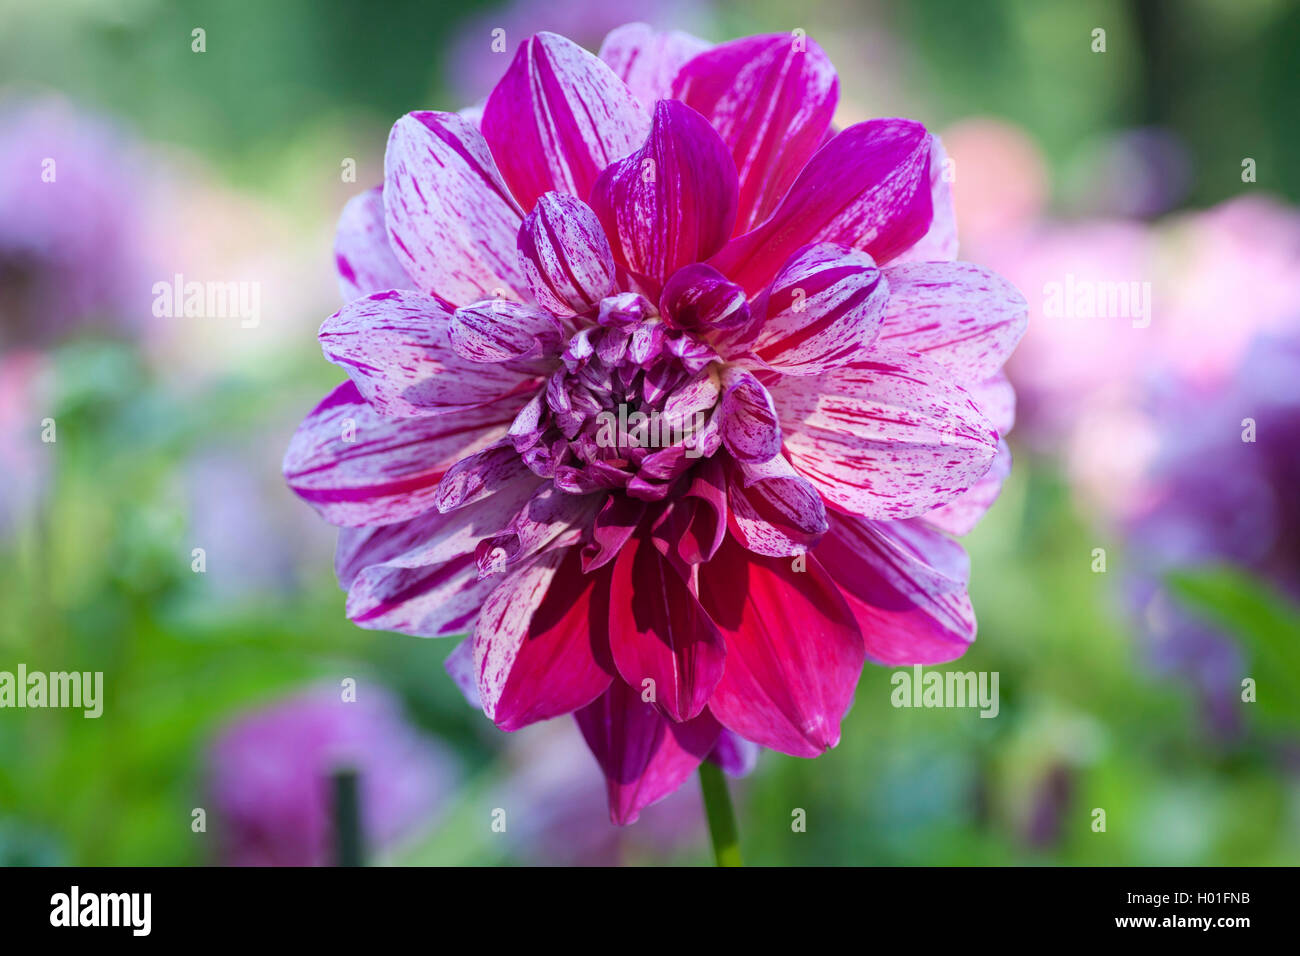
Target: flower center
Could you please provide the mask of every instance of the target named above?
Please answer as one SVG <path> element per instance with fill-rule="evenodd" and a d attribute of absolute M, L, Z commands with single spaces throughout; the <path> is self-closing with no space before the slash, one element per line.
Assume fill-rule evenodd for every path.
<path fill-rule="evenodd" d="M 653 500 L 665 497 L 673 483 L 699 459 L 714 454 L 720 443 L 714 412 L 720 395 L 720 358 L 713 349 L 689 332 L 668 327 L 650 302 L 636 293 L 621 293 L 602 300 L 596 324 L 574 334 L 562 355 L 563 365 L 552 374 L 544 389 L 519 413 L 509 435 L 529 469 L 569 493 L 584 494 L 603 489 L 621 488 L 634 497 Z"/>

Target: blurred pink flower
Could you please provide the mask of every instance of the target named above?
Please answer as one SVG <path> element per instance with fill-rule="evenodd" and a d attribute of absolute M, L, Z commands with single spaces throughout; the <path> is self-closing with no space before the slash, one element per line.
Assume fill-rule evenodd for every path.
<path fill-rule="evenodd" d="M 335 252 L 347 304 L 321 327 L 324 352 L 351 375 L 307 417 L 284 458 L 288 484 L 342 531 L 336 562 L 351 619 L 362 626 L 436 637 L 472 630 L 473 672 L 484 711 L 506 731 L 572 711 L 606 775 L 612 817 L 623 823 L 677 788 L 708 754 L 736 749 L 736 738 L 809 758 L 835 745 L 863 663 L 936 663 L 960 657 L 975 635 L 965 551 L 946 534 L 965 534 L 993 501 L 1011 464 L 1001 434 L 1011 428 L 1015 398 L 1000 369 L 1025 329 L 1024 299 L 994 273 L 950 260 L 956 238 L 939 145 L 919 123 L 889 118 L 831 130 L 839 83 L 821 48 L 800 34 L 749 37 L 699 52 L 699 41 L 630 24 L 607 37 L 599 59 L 554 33 L 525 40 L 476 123 L 457 113 L 417 112 L 398 120 L 389 139 L 385 182 L 344 209 Z"/>
<path fill-rule="evenodd" d="M 349 767 L 358 771 L 364 841 L 370 850 L 386 848 L 436 822 L 441 802 L 452 789 L 457 775 L 453 760 L 436 742 L 421 735 L 404 721 L 398 703 L 385 692 L 370 684 L 359 689 L 356 702 L 344 702 L 337 687 L 324 686 L 273 704 L 239 718 L 220 731 L 209 752 L 208 773 L 222 863 L 229 865 L 319 866 L 333 863 L 332 773 Z"/>
<path fill-rule="evenodd" d="M 139 159 L 133 146 L 103 119 L 79 112 L 58 99 L 0 100 L 0 348 L 50 345 L 84 327 L 118 328 L 129 327 L 148 300 L 145 268 L 141 261 L 135 214 L 140 191 Z"/>

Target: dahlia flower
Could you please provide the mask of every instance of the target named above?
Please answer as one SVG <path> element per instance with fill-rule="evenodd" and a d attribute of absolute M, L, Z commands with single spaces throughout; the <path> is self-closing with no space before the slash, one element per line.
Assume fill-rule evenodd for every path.
<path fill-rule="evenodd" d="M 435 821 L 439 803 L 453 785 L 456 774 L 453 758 L 433 741 L 422 736 L 403 719 L 398 703 L 385 691 L 371 686 L 362 690 L 355 701 L 343 702 L 336 687 L 320 686 L 246 714 L 220 730 L 208 756 L 209 784 L 222 864 L 237 866 L 319 866 L 334 863 L 331 775 L 343 767 L 358 771 L 362 834 L 369 847 L 387 848 Z"/>
<path fill-rule="evenodd" d="M 471 634 L 450 665 L 472 676 L 484 713 L 505 731 L 572 712 L 605 775 L 612 820 L 622 824 L 675 789 L 708 757 L 735 767 L 752 744 L 810 758 L 835 745 L 864 662 L 929 665 L 960 657 L 975 635 L 965 552 L 956 541 L 990 505 L 1008 468 L 1013 394 L 1000 369 L 1026 327 L 1025 301 L 1007 282 L 975 266 L 954 261 L 955 227 L 937 142 L 919 122 L 884 118 L 833 129 L 838 80 L 822 49 L 801 34 L 753 36 L 702 50 L 698 40 L 633 24 L 612 32 L 597 57 L 554 33 L 527 38 L 479 114 L 416 111 L 397 120 L 388 142 L 383 185 L 353 199 L 342 214 L 335 250 L 345 305 L 321 326 L 323 352 L 350 376 L 308 415 L 285 454 L 287 483 L 341 531 L 335 566 L 358 625 L 425 636 Z"/>

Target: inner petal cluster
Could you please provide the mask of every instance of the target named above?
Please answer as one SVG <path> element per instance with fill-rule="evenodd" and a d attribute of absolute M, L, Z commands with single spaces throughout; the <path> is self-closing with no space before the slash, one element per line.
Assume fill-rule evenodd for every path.
<path fill-rule="evenodd" d="M 571 494 L 586 494 L 603 489 L 623 489 L 631 496 L 647 500 L 664 499 L 674 481 L 699 460 L 713 455 L 720 445 L 717 411 L 720 395 L 721 361 L 714 349 L 690 332 L 669 327 L 646 297 L 623 292 L 600 301 L 596 323 L 575 333 L 561 354 L 561 364 L 514 421 L 509 434 L 516 450 L 535 475 L 552 479 L 556 487 Z"/>

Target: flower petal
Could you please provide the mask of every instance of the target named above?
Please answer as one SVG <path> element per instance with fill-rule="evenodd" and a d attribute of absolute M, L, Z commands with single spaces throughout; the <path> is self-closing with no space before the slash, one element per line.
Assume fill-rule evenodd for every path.
<path fill-rule="evenodd" d="M 728 366 L 722 371 L 721 428 L 721 440 L 734 459 L 740 462 L 765 462 L 779 454 L 781 447 L 781 433 L 779 420 L 770 395 L 767 390 L 751 372 L 736 366 Z"/>
<path fill-rule="evenodd" d="M 1027 328 L 1027 305 L 1023 296 L 1013 285 L 987 269 L 965 262 L 924 262 L 890 266 L 883 271 L 888 281 L 889 295 L 878 345 L 919 353 L 947 369 L 963 384 L 981 381 L 999 373 Z"/>
<path fill-rule="evenodd" d="M 729 148 L 739 175 L 740 189 L 737 229 L 744 233 L 758 225 L 774 212 L 802 168 L 815 153 L 831 123 L 838 96 L 838 80 L 830 60 L 816 43 L 799 34 L 777 34 L 747 37 L 713 47 L 683 66 L 675 79 L 673 96 L 700 112 L 714 127 Z"/>
<path fill-rule="evenodd" d="M 681 267 L 705 259 L 724 245 L 734 225 L 737 190 L 735 170 L 725 146 L 707 121 L 688 106 L 666 99 L 656 105 L 651 129 L 644 146 L 605 170 L 595 184 L 591 203 L 610 238 L 617 263 L 654 284 L 656 296 L 664 281 Z"/>
<path fill-rule="evenodd" d="M 380 566 L 387 568 L 420 568 L 432 566 L 466 554 L 472 554 L 480 541 L 507 528 L 543 480 L 533 476 L 501 488 L 489 501 L 486 496 L 452 514 L 430 510 L 406 520 L 383 525 L 341 528 L 335 558 L 335 569 L 341 587 L 348 591 L 363 571 Z"/>
<path fill-rule="evenodd" d="M 481 123 L 483 134 L 514 196 L 525 210 L 531 210 L 541 194 L 555 189 L 586 200 L 601 170 L 630 153 L 644 138 L 649 121 L 645 110 L 619 78 L 601 60 L 562 36 L 542 31 L 522 43 L 505 75 L 487 99 Z"/>
<path fill-rule="evenodd" d="M 452 113 L 414 112 L 400 118 L 391 131 L 385 158 L 384 206 L 391 244 L 397 260 L 422 291 L 431 293 L 454 305 L 500 296 L 515 298 L 527 287 L 517 262 L 515 239 L 523 213 L 506 189 L 481 133 L 464 119 Z"/>
<path fill-rule="evenodd" d="M 784 429 L 786 450 L 794 467 L 814 484 L 827 501 L 848 512 L 868 518 L 903 518 L 915 516 L 947 503 L 975 484 L 990 468 L 999 437 L 972 399 L 938 366 L 910 353 L 876 350 L 873 360 L 834 370 L 818 378 L 785 377 L 770 389 Z"/>
<path fill-rule="evenodd" d="M 557 352 L 563 340 L 563 328 L 554 317 L 533 306 L 502 298 L 474 302 L 456 309 L 450 322 L 449 335 L 452 348 L 460 356 L 474 363 L 516 363 Z M 511 368 L 522 370 L 518 363 Z"/>
<path fill-rule="evenodd" d="M 745 330 L 752 323 L 751 312 L 743 290 L 711 267 L 700 263 L 695 263 L 686 266 L 674 273 L 665 285 L 660 298 L 659 309 L 666 321 L 672 328 L 698 330 L 704 333 Z"/>
<path fill-rule="evenodd" d="M 765 223 L 731 241 L 709 262 L 752 294 L 758 293 L 797 250 L 814 242 L 835 242 L 868 252 L 879 265 L 915 244 L 930 226 L 932 214 L 929 180 L 930 136 L 920 124 L 900 119 L 881 119 L 853 125 L 826 142 L 808 162 L 773 215 Z"/>
<path fill-rule="evenodd" d="M 933 216 L 930 228 L 916 244 L 893 260 L 895 264 L 910 262 L 950 262 L 956 260 L 959 246 L 954 199 L 951 184 L 952 175 L 949 157 L 939 137 L 932 134 L 931 139 L 930 179 Z"/>
<path fill-rule="evenodd" d="M 728 539 L 714 560 L 699 569 L 700 601 L 727 640 L 726 670 L 710 700 L 709 709 L 724 726 L 752 742 L 795 756 L 816 757 L 839 742 L 840 721 L 849 708 L 864 659 L 862 638 L 847 605 L 822 565 L 811 555 L 798 559 L 807 563 L 804 571 L 793 570 L 789 559 L 762 557 L 747 552 L 736 542 Z"/>
<path fill-rule="evenodd" d="M 594 212 L 581 200 L 563 193 L 547 192 L 542 195 L 533 209 L 525 218 L 517 239 L 520 264 L 534 297 L 541 306 L 555 315 L 570 316 L 588 312 L 600 304 L 601 300 L 614 292 L 614 259 L 608 241 Z"/>
<path fill-rule="evenodd" d="M 410 416 L 440 414 L 495 401 L 527 387 L 531 379 L 508 366 L 476 364 L 456 353 L 451 344 L 451 313 L 437 300 L 420 293 L 397 290 L 372 294 L 348 304 L 326 320 L 318 334 L 326 358 L 344 368 L 367 400 L 385 415 Z"/>
<path fill-rule="evenodd" d="M 970 489 L 949 503 L 924 515 L 923 520 L 928 525 L 950 535 L 963 536 L 969 533 L 999 497 L 1003 484 L 1011 472 L 1012 458 L 1009 446 L 1004 439 L 999 442 L 998 451 L 988 472 Z"/>
<path fill-rule="evenodd" d="M 609 577 L 607 570 L 588 575 L 581 572 L 579 548 L 548 551 L 531 564 L 507 577 L 485 601 L 474 633 L 474 656 L 479 694 L 485 713 L 503 729 L 509 731 L 582 708 L 597 698 L 610 686 L 613 667 L 608 661 L 607 636 Z"/>
<path fill-rule="evenodd" d="M 477 710 L 483 708 L 478 694 L 477 683 L 473 663 L 473 638 L 466 638 L 460 642 L 444 660 L 444 668 L 471 707 Z"/>
<path fill-rule="evenodd" d="M 890 296 L 890 286 L 868 254 L 832 243 L 821 243 L 800 249 L 782 268 L 768 288 L 754 304 L 754 311 L 763 320 L 752 350 L 762 362 L 786 375 L 816 375 L 864 357 L 877 338 Z"/>
<path fill-rule="evenodd" d="M 611 820 L 620 825 L 636 822 L 641 810 L 671 794 L 687 780 L 716 744 L 721 732 L 718 722 L 706 712 L 689 721 L 673 724 L 652 705 L 641 700 L 639 691 L 616 678 L 603 695 L 574 714 L 583 736 L 605 775 Z"/>
<path fill-rule="evenodd" d="M 969 561 L 961 545 L 915 520 L 886 522 L 861 520 L 849 516 L 831 515 L 831 529 L 814 553 L 831 572 L 861 628 L 868 657 L 878 663 L 894 666 L 943 663 L 960 657 L 975 638 L 976 622 L 967 592 Z"/>
<path fill-rule="evenodd" d="M 710 47 L 708 42 L 681 31 L 658 32 L 645 23 L 630 23 L 613 30 L 606 36 L 598 55 L 627 86 L 640 103 L 650 111 L 659 100 L 671 97 L 674 79 L 683 65 L 697 55 Z"/>
<path fill-rule="evenodd" d="M 760 554 L 779 557 L 804 553 L 817 543 L 828 528 L 825 507 L 815 487 L 796 472 L 785 458 L 778 455 L 764 464 L 739 463 L 729 471 L 728 495 L 732 535 L 748 550 Z"/>
<path fill-rule="evenodd" d="M 406 520 L 434 507 L 438 484 L 452 463 L 503 438 L 512 419 L 510 407 L 489 406 L 432 417 L 397 419 L 379 415 L 349 380 L 334 389 L 306 418 L 292 437 L 282 466 L 288 486 L 332 524 L 347 526 L 385 524 Z"/>
<path fill-rule="evenodd" d="M 759 746 L 724 728 L 719 736 L 717 743 L 706 759 L 722 768 L 730 777 L 743 777 L 751 773 L 756 766 L 760 750 Z"/>
<path fill-rule="evenodd" d="M 665 715 L 678 722 L 695 717 L 702 711 L 724 670 L 725 651 L 722 639 L 680 575 L 659 552 L 645 534 L 625 546 L 614 563 L 610 595 L 611 613 L 609 626 L 610 650 L 621 677 L 645 698 L 647 694 Z"/>
<path fill-rule="evenodd" d="M 384 215 L 382 185 L 355 196 L 345 205 L 338 224 L 334 248 L 340 290 L 344 303 L 374 292 L 412 288 L 414 283 L 399 263 L 390 246 Z"/>

